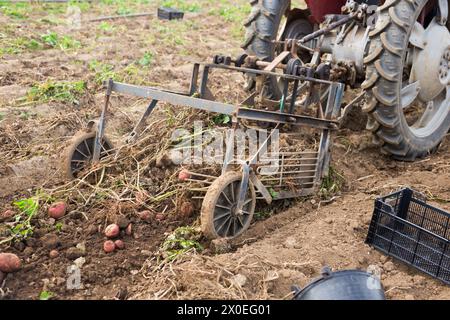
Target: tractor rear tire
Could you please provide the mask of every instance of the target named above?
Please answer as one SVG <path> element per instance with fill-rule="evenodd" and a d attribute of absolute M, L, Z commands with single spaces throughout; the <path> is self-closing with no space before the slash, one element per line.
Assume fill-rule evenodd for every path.
<path fill-rule="evenodd" d="M 407 161 L 413 161 L 419 158 L 423 158 L 436 150 L 450 128 L 450 112 L 442 116 L 442 121 L 433 122 L 427 130 L 420 134 L 411 127 L 407 122 L 401 101 L 401 93 L 406 56 L 412 31 L 417 20 L 428 0 L 386 0 L 384 4 L 379 7 L 377 24 L 370 34 L 370 50 L 365 60 L 366 68 L 366 80 L 362 86 L 368 93 L 364 110 L 368 113 L 369 117 L 367 129 L 373 132 L 375 136 L 374 140 L 382 146 L 383 150 L 398 160 Z"/>
<path fill-rule="evenodd" d="M 282 19 L 290 6 L 290 0 L 251 0 L 250 4 L 252 7 L 251 14 L 244 23 L 246 30 L 246 34 L 244 43 L 242 47 L 248 55 L 255 56 L 264 61 L 271 61 L 275 58 L 275 54 L 276 45 L 271 41 L 276 40 Z M 281 96 L 281 92 L 278 86 L 277 78 L 273 77 L 269 77 L 264 87 L 266 97 L 273 100 L 278 100 Z"/>

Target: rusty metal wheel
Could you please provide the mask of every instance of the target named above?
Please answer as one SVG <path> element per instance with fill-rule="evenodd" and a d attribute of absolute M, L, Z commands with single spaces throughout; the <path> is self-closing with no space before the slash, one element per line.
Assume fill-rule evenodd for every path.
<path fill-rule="evenodd" d="M 95 130 L 92 132 L 84 132 L 73 137 L 67 149 L 63 162 L 63 168 L 68 179 L 73 179 L 78 178 L 79 174 L 91 166 L 93 155 L 94 145 L 96 134 Z M 100 159 L 112 154 L 113 147 L 108 138 L 104 137 L 102 143 L 102 147 L 100 157 Z"/>
<path fill-rule="evenodd" d="M 241 234 L 249 227 L 252 220 L 256 204 L 256 194 L 253 185 L 249 184 L 242 212 L 240 213 L 237 212 L 237 206 L 240 189 L 242 174 L 238 172 L 229 172 L 216 179 L 210 187 L 204 199 L 201 211 L 201 220 L 202 230 L 205 236 L 211 239 L 220 238 L 234 238 Z"/>

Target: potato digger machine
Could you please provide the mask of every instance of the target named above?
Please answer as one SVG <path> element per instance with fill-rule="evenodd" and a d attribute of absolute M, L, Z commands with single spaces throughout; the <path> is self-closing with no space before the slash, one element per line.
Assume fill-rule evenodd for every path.
<path fill-rule="evenodd" d="M 251 14 L 245 22 L 246 34 L 242 55 L 235 57 L 216 55 L 211 63 L 194 63 L 190 87 L 187 92 L 176 92 L 159 88 L 138 86 L 112 81 L 106 82 L 106 97 L 100 119 L 89 124 L 85 134 L 74 139 L 67 151 L 65 169 L 69 178 L 76 178 L 86 168 L 94 165 L 115 150 L 105 134 L 105 121 L 112 92 L 149 99 L 150 103 L 126 141 L 133 142 L 141 134 L 147 119 L 160 102 L 227 115 L 231 118 L 233 128 L 245 127 L 249 121 L 270 129 L 270 134 L 244 161 L 234 158 L 234 143 L 227 143 L 220 177 L 191 173 L 189 181 L 196 184 L 202 200 L 201 217 L 202 232 L 209 238 L 233 238 L 243 233 L 250 226 L 258 199 L 270 204 L 276 200 L 306 196 L 315 192 L 328 172 L 333 133 L 337 130 L 348 112 L 355 107 L 368 114 L 367 129 L 373 132 L 374 141 L 386 153 L 398 160 L 413 161 L 435 152 L 450 129 L 450 36 L 448 18 L 448 0 L 370 0 L 366 1 L 340 0 L 306 0 L 307 9 L 293 8 L 290 0 L 251 0 Z M 244 74 L 248 97 L 236 105 L 217 101 L 208 85 L 211 69 Z M 318 130 L 320 138 L 315 149 L 287 150 L 265 154 L 269 162 L 260 163 L 258 159 L 277 131 L 295 132 L 298 128 L 308 130 Z M 360 90 L 358 95 L 344 106 L 342 97 L 347 88 Z M 304 136 L 300 135 L 294 142 L 302 143 Z"/>

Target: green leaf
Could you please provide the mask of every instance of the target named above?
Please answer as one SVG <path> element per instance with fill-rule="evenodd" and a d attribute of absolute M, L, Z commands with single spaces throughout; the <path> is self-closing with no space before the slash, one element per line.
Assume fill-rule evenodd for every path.
<path fill-rule="evenodd" d="M 54 298 L 54 293 L 49 291 L 42 291 L 39 295 L 39 300 L 41 300 L 45 301 L 51 299 L 53 296 Z"/>
<path fill-rule="evenodd" d="M 152 62 L 153 58 L 153 54 L 149 52 L 146 52 L 142 58 L 138 61 L 139 65 L 144 66 L 144 67 L 149 66 Z"/>
<path fill-rule="evenodd" d="M 14 202 L 14 204 L 20 211 L 28 216 L 32 216 L 36 214 L 38 210 L 39 206 L 39 200 L 35 198 L 27 198 L 29 199 L 25 199 Z"/>
<path fill-rule="evenodd" d="M 213 117 L 213 121 L 214 123 L 219 125 L 222 124 L 227 124 L 231 122 L 231 117 L 229 115 L 221 114 Z"/>

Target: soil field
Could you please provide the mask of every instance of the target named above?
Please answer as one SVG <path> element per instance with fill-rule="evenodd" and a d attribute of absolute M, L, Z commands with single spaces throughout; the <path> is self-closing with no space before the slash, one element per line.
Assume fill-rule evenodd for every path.
<path fill-rule="evenodd" d="M 0 0 L 0 215 L 0 252 L 16 253 L 22 260 L 22 269 L 0 281 L 0 299 L 291 299 L 291 285 L 303 286 L 319 275 L 323 266 L 330 266 L 333 270 L 378 268 L 388 299 L 450 299 L 450 287 L 376 251 L 364 243 L 372 215 L 375 198 L 408 186 L 421 191 L 428 196 L 430 203 L 450 212 L 450 138 L 446 137 L 436 155 L 412 163 L 396 162 L 380 152 L 367 131 L 343 129 L 336 135 L 332 152 L 332 174 L 317 196 L 277 203 L 269 209 L 261 205 L 249 230 L 234 241 L 210 243 L 198 233 L 200 204 L 178 178 L 180 168 L 166 164 L 163 157 L 170 146 L 168 142 L 174 129 L 192 127 L 193 120 L 201 120 L 209 127 L 215 124 L 227 129 L 227 121 L 205 113 L 163 104 L 155 110 L 141 138 L 130 146 L 125 145 L 125 139 L 148 104 L 146 100 L 113 94 L 106 132 L 117 152 L 115 156 L 102 162 L 100 183 L 92 183 L 89 179 L 67 180 L 64 174 L 64 153 L 73 136 L 80 134 L 88 122 L 99 117 L 104 98 L 103 81 L 110 79 L 135 84 L 187 90 L 193 62 L 210 61 L 215 54 L 238 55 L 243 37 L 243 22 L 251 9 L 246 0 L 197 1 L 179 0 L 103 0 L 65 4 L 12 4 Z M 214 73 L 211 77 L 211 89 L 220 100 L 230 102 L 242 100 L 244 79 L 241 75 Z M 89 20 L 103 16 L 156 11 L 160 4 L 179 7 L 187 13 L 181 21 L 162 21 L 153 16 L 97 21 Z M 118 223 L 125 249 L 104 253 L 104 228 L 111 223 Z M 47 216 L 48 207 L 57 200 L 68 204 L 67 214 L 59 221 Z M 78 269 L 81 282 L 71 281 L 76 274 Z M 215 168 L 196 168 L 211 173 Z"/>

